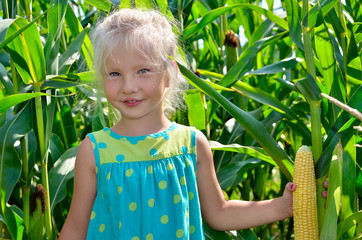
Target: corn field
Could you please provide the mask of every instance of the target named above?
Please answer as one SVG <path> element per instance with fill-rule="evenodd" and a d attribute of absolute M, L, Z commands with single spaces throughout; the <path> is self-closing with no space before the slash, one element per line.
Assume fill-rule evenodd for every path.
<path fill-rule="evenodd" d="M 99 85 L 94 77 L 92 66 L 93 47 L 89 37 L 95 24 L 111 12 L 126 7 L 157 9 L 177 23 L 181 50 L 187 64 L 178 63 L 180 69 L 191 85 L 184 95 L 186 106 L 172 116 L 171 120 L 187 125 L 194 126 L 206 135 L 213 151 L 215 167 L 218 179 L 227 199 L 262 200 L 280 196 L 286 183 L 293 180 L 294 160 L 299 146 L 306 145 L 312 149 L 316 173 L 319 238 L 323 240 L 346 239 L 360 239 L 362 235 L 362 171 L 362 128 L 362 6 L 358 0 L 300 0 L 184 0 L 2 0 L 0 12 L 0 227 L 0 239 L 56 239 L 68 214 L 73 190 L 74 163 L 78 144 L 88 133 L 113 125 L 114 117 L 105 99 L 99 97 Z M 204 224 L 206 239 L 294 239 L 293 218 L 250 229 L 227 232 L 216 231 Z M 327 198 L 321 197 L 325 180 L 329 182 Z"/>

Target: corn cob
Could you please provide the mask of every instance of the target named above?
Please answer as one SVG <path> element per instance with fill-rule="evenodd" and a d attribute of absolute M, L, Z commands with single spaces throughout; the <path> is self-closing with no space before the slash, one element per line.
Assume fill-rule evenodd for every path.
<path fill-rule="evenodd" d="M 319 240 L 318 227 L 317 202 L 316 191 L 316 184 L 314 166 L 313 156 L 311 150 L 306 146 L 301 146 L 298 150 L 296 156 L 294 167 L 294 176 L 293 181 L 297 187 L 293 194 L 293 205 L 294 227 L 294 236 L 295 240 Z"/>

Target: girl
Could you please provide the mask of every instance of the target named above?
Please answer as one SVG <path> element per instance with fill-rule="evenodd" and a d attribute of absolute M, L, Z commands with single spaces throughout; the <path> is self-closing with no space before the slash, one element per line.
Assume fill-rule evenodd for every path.
<path fill-rule="evenodd" d="M 176 107 L 174 99 L 185 80 L 178 72 L 177 64 L 167 56 L 176 57 L 178 43 L 171 26 L 167 20 L 155 11 L 146 12 L 138 10 L 123 9 L 107 18 L 97 26 L 93 34 L 96 72 L 101 74 L 105 94 L 110 104 L 121 113 L 121 120 L 111 128 L 89 134 L 80 145 L 75 166 L 74 191 L 72 202 L 68 217 L 60 235 L 60 239 L 158 239 L 204 239 L 202 223 L 202 217 L 215 230 L 227 230 L 249 228 L 284 219 L 292 216 L 292 192 L 296 187 L 293 183 L 288 183 L 281 198 L 258 202 L 240 201 L 226 201 L 216 178 L 211 151 L 205 136 L 193 128 L 180 125 L 169 121 L 165 114 Z"/>

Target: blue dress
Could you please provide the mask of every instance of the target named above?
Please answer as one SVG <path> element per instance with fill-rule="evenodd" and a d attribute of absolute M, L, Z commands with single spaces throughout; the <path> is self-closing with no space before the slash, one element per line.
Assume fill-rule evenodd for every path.
<path fill-rule="evenodd" d="M 97 194 L 92 211 L 88 230 L 87 239 L 157 240 L 187 239 L 204 240 L 202 220 L 196 181 L 196 131 L 192 128 L 173 123 L 169 128 L 161 132 L 144 136 L 131 137 L 118 135 L 108 128 L 88 134 L 93 146 L 97 170 Z"/>

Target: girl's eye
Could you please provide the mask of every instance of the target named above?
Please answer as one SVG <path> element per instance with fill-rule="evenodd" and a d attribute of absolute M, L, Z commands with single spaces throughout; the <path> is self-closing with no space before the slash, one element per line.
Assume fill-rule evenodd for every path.
<path fill-rule="evenodd" d="M 120 73 L 116 72 L 113 72 L 109 73 L 109 76 L 112 77 L 116 77 L 120 76 Z"/>
<path fill-rule="evenodd" d="M 140 73 L 142 74 L 150 72 L 150 69 L 140 69 L 139 72 Z"/>

